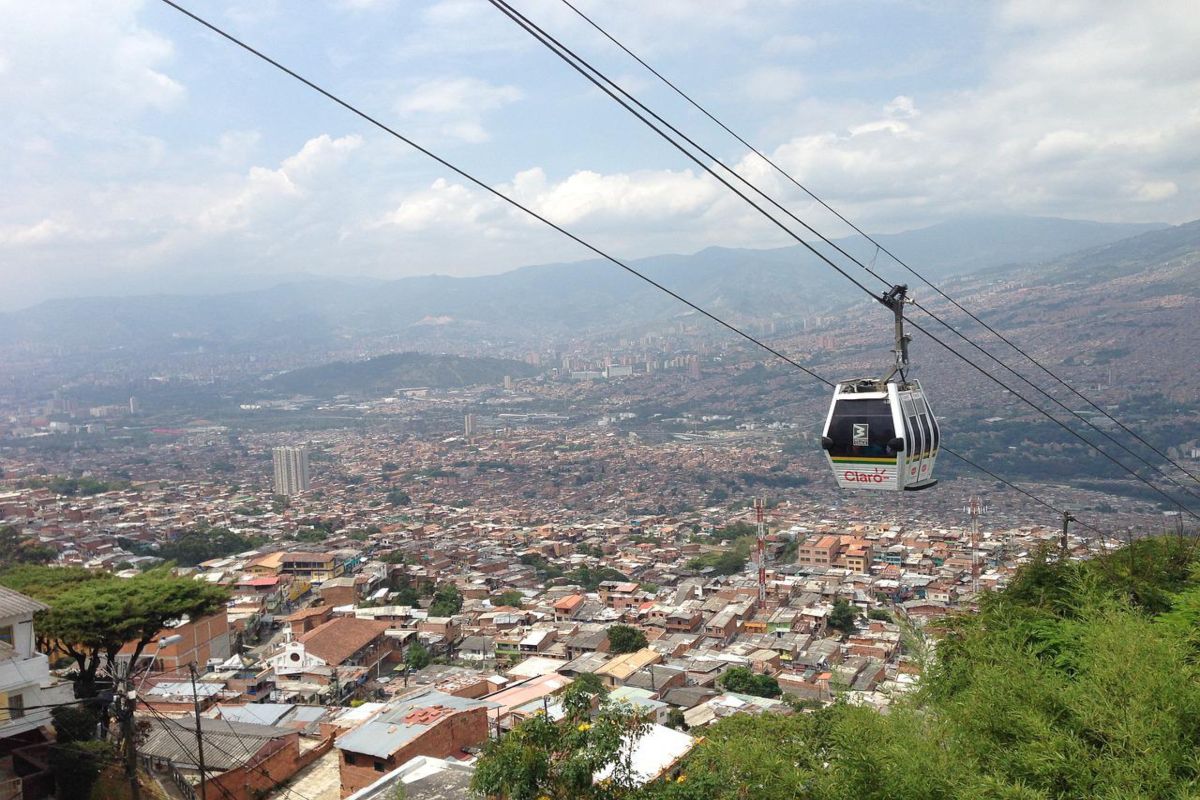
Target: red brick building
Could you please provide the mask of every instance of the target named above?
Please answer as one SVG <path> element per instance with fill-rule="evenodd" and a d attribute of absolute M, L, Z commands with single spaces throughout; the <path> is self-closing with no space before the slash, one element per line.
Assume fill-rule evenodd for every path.
<path fill-rule="evenodd" d="M 488 737 L 487 703 L 430 690 L 422 690 L 392 702 L 357 728 L 337 739 L 342 798 L 373 783 L 382 775 L 395 769 L 417 756 L 444 758 L 467 757 L 465 749 L 482 745 Z"/>

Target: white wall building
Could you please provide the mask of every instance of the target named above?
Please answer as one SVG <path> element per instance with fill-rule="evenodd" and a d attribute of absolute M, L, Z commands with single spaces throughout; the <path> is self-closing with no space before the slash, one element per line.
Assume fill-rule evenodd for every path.
<path fill-rule="evenodd" d="M 74 697 L 70 682 L 62 682 L 50 675 L 47 656 L 35 651 L 33 618 L 35 613 L 47 607 L 41 603 L 5 587 L 0 587 L 0 739 L 5 739 L 50 724 L 50 709 L 43 706 L 71 701 Z"/>

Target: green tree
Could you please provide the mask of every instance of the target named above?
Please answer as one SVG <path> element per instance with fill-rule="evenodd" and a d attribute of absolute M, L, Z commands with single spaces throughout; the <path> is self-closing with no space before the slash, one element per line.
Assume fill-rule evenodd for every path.
<path fill-rule="evenodd" d="M 102 665 L 115 672 L 117 654 L 126 643 L 135 644 L 130 663 L 135 663 L 146 646 L 169 623 L 186 618 L 195 619 L 210 615 L 221 609 L 228 597 L 227 589 L 175 576 L 166 570 L 152 570 L 128 579 L 92 574 L 85 576 L 73 571 L 61 577 L 54 574 L 63 571 L 48 567 L 28 567 L 19 572 L 5 574 L 0 581 L 19 591 L 25 586 L 34 588 L 34 596 L 51 606 L 38 614 L 35 623 L 39 636 L 54 642 L 77 663 L 76 694 L 80 697 L 91 697 L 96 695 L 96 675 Z"/>
<path fill-rule="evenodd" d="M 618 624 L 610 626 L 607 631 L 607 636 L 609 644 L 609 652 L 613 654 L 621 654 L 635 652 L 646 647 L 648 643 L 644 632 L 637 628 L 631 626 Z"/>
<path fill-rule="evenodd" d="M 51 747 L 48 758 L 55 781 L 56 797 L 60 800 L 89 800 L 101 771 L 118 761 L 118 755 L 114 744 L 104 740 L 90 741 L 77 741 Z"/>
<path fill-rule="evenodd" d="M 56 734 L 55 739 L 58 744 L 65 744 L 77 741 L 87 741 L 96 738 L 97 728 L 100 722 L 101 715 L 94 706 L 79 704 L 55 707 L 51 711 L 52 723 Z"/>
<path fill-rule="evenodd" d="M 416 671 L 422 669 L 431 663 L 432 657 L 428 649 L 419 641 L 414 641 L 407 649 L 405 657 L 405 663 L 409 670 Z"/>
<path fill-rule="evenodd" d="M 434 594 L 433 600 L 428 609 L 430 616 L 439 617 L 447 617 L 456 614 L 461 610 L 463 603 L 462 595 L 454 584 L 447 583 L 440 586 Z"/>
<path fill-rule="evenodd" d="M 583 800 L 626 797 L 633 791 L 631 748 L 621 746 L 624 741 L 636 739 L 646 731 L 646 723 L 626 706 L 610 703 L 598 681 L 575 680 L 560 696 L 564 716 L 556 722 L 539 713 L 521 723 L 506 736 L 488 741 L 476 765 L 471 787 L 478 793 L 497 800 Z M 596 776 L 607 773 L 603 780 L 596 780 Z"/>
<path fill-rule="evenodd" d="M 856 631 L 857 609 L 843 598 L 838 598 L 835 602 L 827 620 L 828 627 L 846 634 Z"/>
<path fill-rule="evenodd" d="M 499 595 L 496 599 L 496 603 L 501 606 L 510 606 L 518 608 L 522 606 L 524 600 L 524 596 L 520 591 L 514 590 L 507 590 Z"/>
<path fill-rule="evenodd" d="M 723 674 L 718 681 L 726 691 L 768 698 L 780 697 L 781 690 L 777 680 L 770 676 L 755 673 L 744 667 L 734 667 Z"/>
<path fill-rule="evenodd" d="M 35 539 L 22 535 L 16 526 L 3 524 L 0 528 L 0 553 L 4 553 L 4 559 L 13 563 L 24 563 L 41 564 L 56 560 L 57 552 L 53 547 L 40 545 Z"/>
<path fill-rule="evenodd" d="M 398 488 L 394 488 L 389 490 L 386 496 L 387 502 L 393 506 L 406 506 L 410 505 L 412 501 L 409 494 Z"/>
<path fill-rule="evenodd" d="M 235 533 L 226 528 L 201 526 L 184 531 L 176 537 L 161 543 L 156 547 L 126 539 L 118 540 L 123 547 L 139 555 L 151 555 L 186 566 L 195 566 L 205 561 L 254 549 L 265 541 L 265 537 L 250 537 Z"/>
<path fill-rule="evenodd" d="M 889 623 L 893 621 L 892 615 L 886 609 L 870 609 L 867 615 L 869 619 L 878 621 L 889 622 Z"/>

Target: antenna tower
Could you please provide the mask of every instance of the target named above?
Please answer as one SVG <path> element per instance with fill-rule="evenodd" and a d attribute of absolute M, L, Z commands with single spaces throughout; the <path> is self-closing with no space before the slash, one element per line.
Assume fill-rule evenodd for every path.
<path fill-rule="evenodd" d="M 764 515 L 765 504 L 763 498 L 754 498 L 754 506 L 756 515 L 757 531 L 757 547 L 758 603 L 760 608 L 765 607 L 767 594 L 766 587 L 765 542 L 766 533 Z"/>

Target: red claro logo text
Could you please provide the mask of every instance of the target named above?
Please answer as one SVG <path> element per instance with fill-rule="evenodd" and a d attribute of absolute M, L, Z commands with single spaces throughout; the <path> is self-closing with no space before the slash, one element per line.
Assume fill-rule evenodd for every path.
<path fill-rule="evenodd" d="M 885 470 L 881 468 L 876 468 L 872 473 L 850 470 L 843 472 L 843 479 L 848 482 L 867 483 L 881 483 L 885 481 L 887 476 Z"/>

